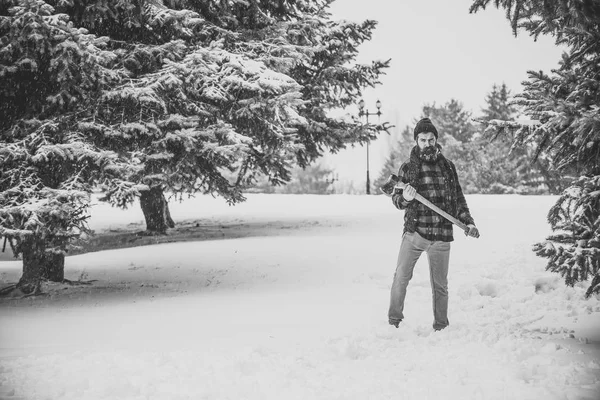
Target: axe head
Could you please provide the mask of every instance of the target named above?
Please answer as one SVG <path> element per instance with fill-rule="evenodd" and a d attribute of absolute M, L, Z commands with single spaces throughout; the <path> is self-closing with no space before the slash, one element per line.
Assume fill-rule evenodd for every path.
<path fill-rule="evenodd" d="M 386 181 L 380 188 L 380 189 L 384 194 L 388 196 L 392 196 L 395 187 L 399 180 L 398 176 L 394 174 L 391 174 Z"/>

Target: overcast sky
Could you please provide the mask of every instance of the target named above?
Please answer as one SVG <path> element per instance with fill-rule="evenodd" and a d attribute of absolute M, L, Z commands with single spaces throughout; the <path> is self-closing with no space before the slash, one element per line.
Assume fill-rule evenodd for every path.
<path fill-rule="evenodd" d="M 524 30 L 515 38 L 504 12 L 491 5 L 484 11 L 473 14 L 468 13 L 472 0 L 336 0 L 331 9 L 334 20 L 344 19 L 355 21 L 370 19 L 379 21 L 372 40 L 362 46 L 358 61 L 365 62 L 376 59 L 391 59 L 391 66 L 382 80 L 382 85 L 366 92 L 364 98 L 369 111 L 376 111 L 375 103 L 378 98 L 383 103 L 381 119 L 401 128 L 407 125 L 412 125 L 415 118 L 419 117 L 423 103 L 443 104 L 454 97 L 476 116 L 481 112 L 486 94 L 490 92 L 493 84 L 506 83 L 513 94 L 522 91 L 521 82 L 527 80 L 527 70 L 541 70 L 548 72 L 557 66 L 563 49 L 557 47 L 552 37 L 540 37 L 536 43 Z M 336 170 L 341 180 L 354 180 L 364 186 L 366 174 L 366 147 L 360 147 L 325 157 L 325 163 Z M 378 175 L 387 153 L 389 138 L 383 137 L 370 145 L 370 173 L 372 181 Z M 358 112 L 348 108 L 347 112 Z"/>

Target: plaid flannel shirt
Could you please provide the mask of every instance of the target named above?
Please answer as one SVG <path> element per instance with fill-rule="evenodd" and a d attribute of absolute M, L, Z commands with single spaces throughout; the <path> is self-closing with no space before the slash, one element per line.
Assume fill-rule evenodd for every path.
<path fill-rule="evenodd" d="M 456 218 L 467 225 L 474 224 L 457 176 L 454 165 L 449 161 L 456 185 L 451 186 L 443 174 L 441 162 L 435 163 L 422 163 L 419 178 L 418 192 L 425 198 L 443 210 L 451 214 L 451 210 L 456 209 Z M 402 195 L 402 191 L 398 190 L 392 197 L 394 204 L 398 209 L 405 210 L 405 231 L 411 231 L 416 230 L 420 235 L 429 240 L 449 242 L 453 241 L 453 224 L 446 219 L 416 200 L 407 202 Z M 401 181 L 409 183 L 408 170 L 408 164 L 406 163 L 400 167 L 398 175 Z M 451 204 L 450 190 L 455 190 L 456 205 Z"/>

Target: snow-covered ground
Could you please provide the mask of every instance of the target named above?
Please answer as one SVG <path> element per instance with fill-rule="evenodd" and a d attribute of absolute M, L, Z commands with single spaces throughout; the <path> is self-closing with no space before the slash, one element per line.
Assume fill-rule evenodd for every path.
<path fill-rule="evenodd" d="M 555 197 L 499 196 L 470 196 L 466 197 L 482 234 L 480 239 L 465 238 L 456 228 L 450 267 L 450 327 L 433 333 L 431 295 L 426 257 L 420 259 L 409 287 L 404 321 L 397 330 L 387 324 L 389 292 L 402 230 L 402 216 L 384 196 L 249 195 L 246 203 L 233 207 L 208 196 L 171 204 L 172 217 L 179 222 L 198 220 L 222 229 L 222 239 L 164 244 L 69 256 L 66 261 L 66 278 L 98 280 L 91 286 L 56 286 L 48 296 L 0 301 L 0 399 L 41 399 L 279 399 L 520 399 L 600 399 L 600 299 L 584 299 L 584 286 L 566 288 L 559 276 L 544 271 L 545 261 L 532 254 L 530 246 L 550 232 L 545 216 Z M 96 230 L 139 229 L 143 216 L 138 208 L 123 212 L 99 204 L 92 209 L 91 227 Z M 0 262 L 0 286 L 19 280 L 21 269 L 20 261 Z M 232 229 L 241 229 L 245 237 L 231 238 Z"/>

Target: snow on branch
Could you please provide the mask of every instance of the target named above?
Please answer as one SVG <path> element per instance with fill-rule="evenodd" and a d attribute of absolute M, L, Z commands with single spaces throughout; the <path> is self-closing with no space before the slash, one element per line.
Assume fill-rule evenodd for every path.
<path fill-rule="evenodd" d="M 560 274 L 564 277 L 567 284 L 572 286 L 577 282 L 587 281 L 591 276 L 592 282 L 586 293 L 587 297 L 593 293 L 600 293 L 600 175 L 592 176 L 582 176 L 567 189 L 551 209 L 548 215 L 548 220 L 556 233 L 548 237 L 546 241 L 535 245 L 534 250 L 538 255 L 549 259 L 546 269 Z"/>

